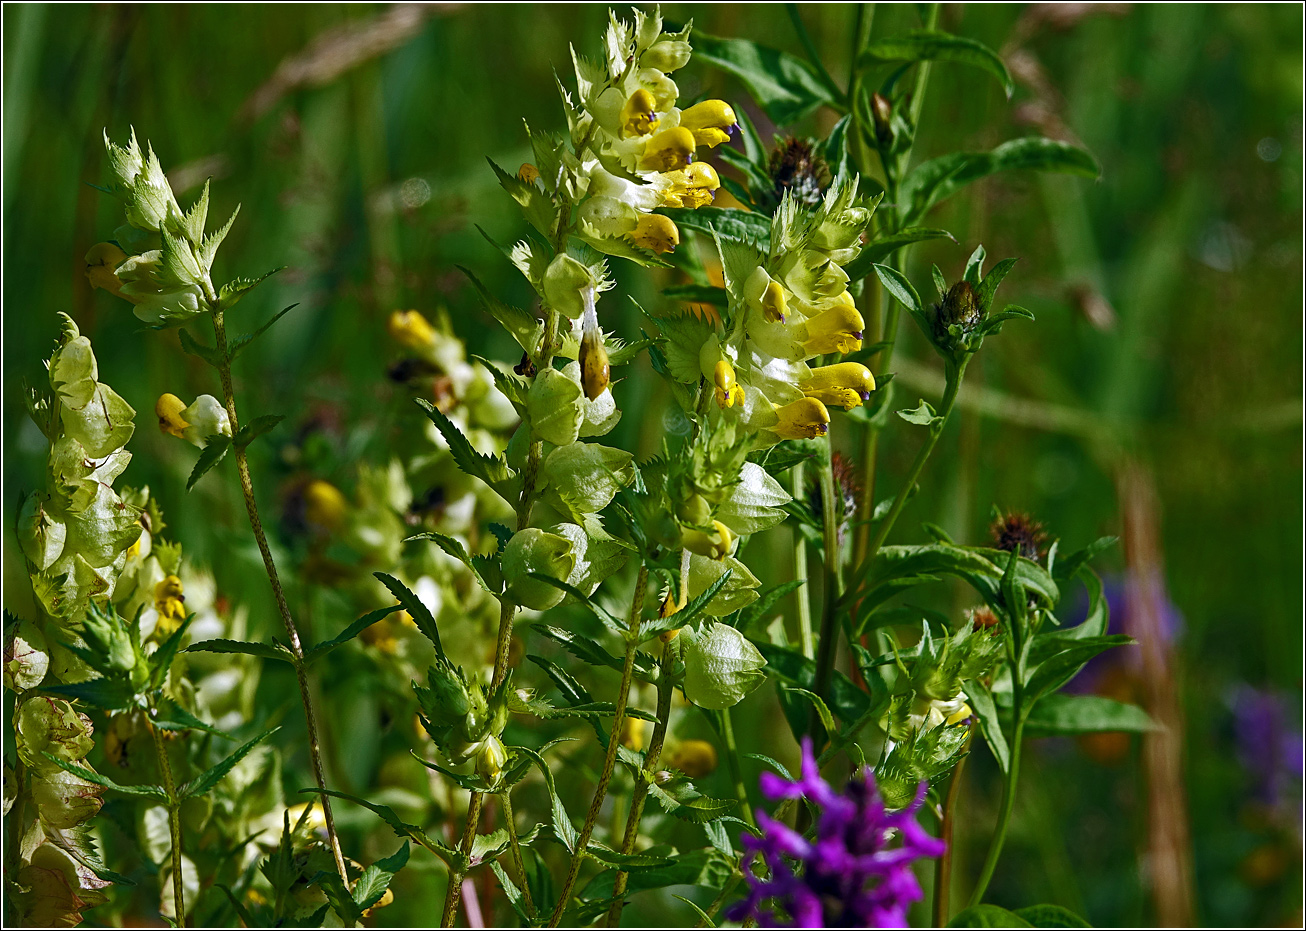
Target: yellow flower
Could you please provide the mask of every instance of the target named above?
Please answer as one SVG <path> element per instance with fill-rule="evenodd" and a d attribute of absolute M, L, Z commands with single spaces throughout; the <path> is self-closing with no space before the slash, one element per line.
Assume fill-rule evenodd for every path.
<path fill-rule="evenodd" d="M 806 397 L 787 405 L 775 407 L 775 412 L 780 421 L 769 429 L 784 439 L 812 439 L 826 434 L 830 416 L 824 404 L 815 398 Z"/>
<path fill-rule="evenodd" d="M 732 407 L 737 405 L 742 406 L 745 402 L 745 397 L 743 389 L 737 382 L 735 372 L 732 365 L 727 360 L 723 359 L 717 362 L 714 370 L 715 396 L 718 406 L 723 409 Z"/>
<path fill-rule="evenodd" d="M 158 614 L 158 619 L 152 635 L 153 639 L 161 641 L 176 631 L 186 616 L 182 583 L 176 575 L 168 575 L 154 587 L 154 606 Z"/>
<path fill-rule="evenodd" d="M 686 167 L 692 162 L 696 145 L 694 135 L 682 126 L 656 133 L 649 140 L 639 164 L 640 170 L 666 172 L 675 171 Z"/>
<path fill-rule="evenodd" d="M 581 385 L 588 400 L 595 401 L 610 384 L 610 367 L 609 358 L 603 343 L 601 331 L 596 327 L 585 331 L 583 336 L 579 354 L 579 366 L 581 370 Z"/>
<path fill-rule="evenodd" d="M 728 526 L 715 519 L 711 524 L 715 530 L 711 533 L 691 528 L 681 528 L 681 546 L 693 553 L 716 560 L 724 559 L 733 550 L 737 538 Z"/>
<path fill-rule="evenodd" d="M 787 303 L 782 285 L 778 281 L 771 280 L 767 285 L 761 299 L 764 318 L 769 322 L 785 322 L 787 311 Z"/>
<path fill-rule="evenodd" d="M 717 171 L 707 162 L 695 162 L 680 170 L 664 175 L 671 181 L 671 185 L 664 196 L 663 205 L 671 207 L 684 207 L 694 209 L 713 203 L 715 192 L 721 185 Z"/>
<path fill-rule="evenodd" d="M 540 178 L 538 169 L 532 163 L 523 163 L 519 168 L 517 175 L 518 179 L 527 184 L 532 185 Z"/>
<path fill-rule="evenodd" d="M 390 335 L 401 344 L 411 349 L 423 349 L 431 347 L 435 341 L 435 331 L 428 321 L 416 310 L 401 311 L 397 310 L 389 316 L 387 325 Z"/>
<path fill-rule="evenodd" d="M 316 529 L 333 532 L 342 526 L 348 506 L 344 495 L 330 483 L 317 479 L 308 483 L 303 492 L 305 520 Z"/>
<path fill-rule="evenodd" d="M 681 115 L 680 125 L 693 133 L 695 140 L 699 145 L 714 146 L 728 141 L 730 137 L 728 129 L 736 124 L 736 116 L 732 108 L 723 101 L 714 99 L 699 103 L 683 111 Z"/>
<path fill-rule="evenodd" d="M 92 246 L 85 257 L 86 266 L 85 271 L 92 287 L 104 289 L 117 296 L 122 297 L 121 291 L 122 285 L 115 272 L 116 268 L 127 259 L 127 254 L 112 242 L 103 242 Z"/>
<path fill-rule="evenodd" d="M 875 390 L 874 377 L 868 368 L 856 362 L 845 362 L 813 369 L 810 377 L 800 382 L 800 387 L 808 397 L 814 398 L 829 406 L 839 406 L 848 411 L 868 400 L 871 392 Z"/>
<path fill-rule="evenodd" d="M 669 764 L 673 769 L 678 769 L 691 778 L 700 778 L 709 774 L 716 769 L 718 762 L 717 752 L 712 744 L 704 740 L 692 739 L 681 742 L 671 757 Z"/>
<path fill-rule="evenodd" d="M 637 718 L 627 715 L 623 720 L 621 739 L 621 745 L 637 752 L 643 749 L 645 745 L 644 737 L 646 728 L 645 722 Z"/>
<path fill-rule="evenodd" d="M 640 216 L 634 229 L 629 234 L 631 241 L 637 246 L 660 254 L 672 251 L 680 242 L 679 230 L 670 218 L 657 214 L 645 214 Z"/>
<path fill-rule="evenodd" d="M 621 132 L 624 137 L 650 135 L 657 127 L 659 122 L 654 111 L 656 106 L 654 96 L 647 90 L 642 88 L 635 91 L 623 106 L 620 114 Z"/>
<path fill-rule="evenodd" d="M 816 315 L 807 321 L 808 337 L 803 346 L 809 355 L 817 355 L 834 352 L 845 354 L 860 350 L 865 321 L 853 304 L 850 295 L 845 291 L 835 306 Z"/>
<path fill-rule="evenodd" d="M 181 399 L 170 393 L 165 393 L 156 401 L 155 412 L 162 432 L 180 438 L 185 438 L 184 431 L 189 425 L 181 415 L 186 406 Z"/>

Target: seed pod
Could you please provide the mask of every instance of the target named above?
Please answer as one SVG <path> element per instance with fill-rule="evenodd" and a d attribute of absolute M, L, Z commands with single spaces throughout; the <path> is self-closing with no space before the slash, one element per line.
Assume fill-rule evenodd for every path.
<path fill-rule="evenodd" d="M 610 367 L 608 355 L 604 346 L 602 332 L 596 328 L 585 332 L 580 347 L 579 360 L 581 371 L 581 383 L 588 400 L 595 401 L 607 388 L 610 381 Z"/>

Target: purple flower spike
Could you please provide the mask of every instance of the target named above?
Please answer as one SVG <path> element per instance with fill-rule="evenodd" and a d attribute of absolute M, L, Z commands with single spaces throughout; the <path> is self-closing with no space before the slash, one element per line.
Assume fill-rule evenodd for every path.
<path fill-rule="evenodd" d="M 749 894 L 726 911 L 728 921 L 754 920 L 761 927 L 906 927 L 908 906 L 924 897 L 910 865 L 919 858 L 941 856 L 946 845 L 926 833 L 914 818 L 924 801 L 927 785 L 922 782 L 911 806 L 898 812 L 887 812 L 869 767 L 849 782 L 843 794 L 839 794 L 820 776 L 809 739 L 803 741 L 800 778 L 793 782 L 765 772 L 758 781 L 763 794 L 771 800 L 805 797 L 821 809 L 812 840 L 761 813 L 756 817 L 763 836 L 743 835 L 744 849 L 761 856 L 771 876 L 764 881 L 746 870 Z"/>

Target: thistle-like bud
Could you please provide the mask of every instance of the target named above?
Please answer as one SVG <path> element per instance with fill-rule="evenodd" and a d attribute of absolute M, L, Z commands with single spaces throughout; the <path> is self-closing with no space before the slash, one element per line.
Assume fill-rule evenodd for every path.
<path fill-rule="evenodd" d="M 787 194 L 804 206 L 814 207 L 819 204 L 831 180 L 828 166 L 815 150 L 811 140 L 790 137 L 779 142 L 770 155 L 768 163 L 768 173 L 774 186 L 769 199 L 778 204 Z"/>
<path fill-rule="evenodd" d="M 1014 511 L 999 515 L 989 527 L 990 535 L 996 548 L 1008 552 L 1016 551 L 1023 557 L 1039 563 L 1045 554 L 1043 548 L 1048 539 L 1042 523 L 1034 520 L 1029 514 Z"/>
<path fill-rule="evenodd" d="M 579 360 L 582 387 L 587 399 L 594 402 L 607 388 L 610 381 L 610 368 L 608 355 L 604 346 L 602 332 L 597 328 L 585 332 L 580 345 Z"/>
<path fill-rule="evenodd" d="M 685 168 L 692 162 L 697 142 L 692 132 L 681 126 L 660 132 L 650 138 L 638 166 L 643 171 L 669 172 Z"/>
<path fill-rule="evenodd" d="M 978 298 L 970 282 L 963 279 L 952 286 L 946 293 L 942 301 L 934 306 L 936 335 L 943 341 L 952 342 L 952 327 L 957 326 L 963 339 L 971 333 L 982 319 L 982 311 Z"/>
<path fill-rule="evenodd" d="M 891 146 L 893 141 L 893 112 L 892 103 L 877 91 L 871 97 L 871 109 L 876 139 L 881 148 L 887 148 Z"/>

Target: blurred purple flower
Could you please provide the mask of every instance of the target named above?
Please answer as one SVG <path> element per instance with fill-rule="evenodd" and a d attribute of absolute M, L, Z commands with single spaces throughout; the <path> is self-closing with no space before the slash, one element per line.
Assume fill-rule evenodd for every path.
<path fill-rule="evenodd" d="M 927 785 L 921 782 L 915 801 L 905 809 L 891 813 L 886 810 L 869 767 L 851 780 L 842 796 L 821 778 L 808 739 L 803 739 L 801 779 L 794 783 L 765 772 L 759 781 L 763 794 L 773 800 L 805 797 L 821 809 L 814 840 L 806 838 L 784 824 L 761 813 L 756 817 L 763 836 L 743 835 L 744 849 L 762 854 L 771 877 L 763 881 L 746 870 L 750 893 L 726 912 L 731 922 L 751 918 L 763 927 L 907 927 L 907 907 L 924 896 L 910 866 L 917 858 L 941 856 L 945 843 L 928 835 L 914 819 L 923 802 Z M 901 837 L 900 845 L 888 847 L 895 834 Z"/>
<path fill-rule="evenodd" d="M 1124 671 L 1133 676 L 1141 672 L 1142 654 L 1138 648 L 1108 650 L 1090 660 L 1081 672 L 1066 687 L 1067 692 L 1085 694 L 1098 692 L 1100 686 L 1115 680 L 1117 671 Z M 1131 587 L 1137 585 L 1129 573 L 1104 577 L 1103 587 L 1109 613 L 1107 634 L 1127 634 L 1139 640 L 1147 636 L 1129 610 Z M 1161 638 L 1168 648 L 1184 630 L 1185 622 L 1182 614 L 1163 592 L 1163 600 L 1159 607 L 1159 622 Z M 1080 623 L 1087 617 L 1088 607 L 1087 595 L 1081 590 L 1077 606 L 1068 623 L 1072 625 Z"/>
<path fill-rule="evenodd" d="M 1232 711 L 1239 761 L 1253 779 L 1255 799 L 1277 809 L 1289 801 L 1300 804 L 1300 786 L 1303 775 L 1303 737 L 1301 731 L 1292 725 L 1290 705 L 1284 696 L 1245 685 L 1233 690 L 1229 703 Z"/>

